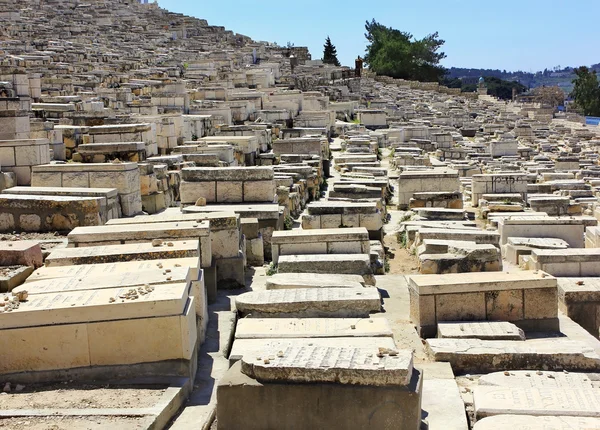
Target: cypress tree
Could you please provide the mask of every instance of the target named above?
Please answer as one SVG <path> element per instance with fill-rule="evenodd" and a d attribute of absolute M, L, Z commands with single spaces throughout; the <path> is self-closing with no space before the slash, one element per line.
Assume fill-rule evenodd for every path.
<path fill-rule="evenodd" d="M 339 67 L 340 63 L 337 57 L 337 52 L 336 48 L 332 43 L 329 36 L 327 36 L 324 46 L 323 58 L 322 61 L 326 64 L 331 64 Z"/>

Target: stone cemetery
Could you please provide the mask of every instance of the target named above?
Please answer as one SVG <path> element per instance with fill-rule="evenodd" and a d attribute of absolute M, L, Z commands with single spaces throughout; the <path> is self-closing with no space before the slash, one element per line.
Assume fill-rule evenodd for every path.
<path fill-rule="evenodd" d="M 105 429 L 405 429 L 409 430 L 600 429 L 600 128 L 585 125 L 577 114 L 553 113 L 533 103 L 499 101 L 484 93 L 463 93 L 438 85 L 388 78 L 312 60 L 308 49 L 258 41 L 202 20 L 167 11 L 155 3 L 121 0 L 83 3 L 70 0 L 0 0 L 0 428 Z"/>

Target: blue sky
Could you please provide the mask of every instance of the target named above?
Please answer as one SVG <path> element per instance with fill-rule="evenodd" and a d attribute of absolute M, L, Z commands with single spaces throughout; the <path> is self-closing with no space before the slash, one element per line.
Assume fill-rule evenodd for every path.
<path fill-rule="evenodd" d="M 337 50 L 340 61 L 345 65 L 352 65 L 357 55 L 363 55 L 366 44 L 364 37 L 364 22 L 373 18 L 385 25 L 409 32 L 419 38 L 436 31 L 446 42 L 442 50 L 448 55 L 442 64 L 447 67 L 496 68 L 510 70 L 536 71 L 557 66 L 576 66 L 600 63 L 600 0 L 509 0 L 499 1 L 445 0 L 413 1 L 351 0 L 242 1 L 238 0 L 157 0 L 160 6 L 169 10 L 205 19 L 212 25 L 219 25 L 257 40 L 276 42 L 283 46 L 289 41 L 298 46 L 308 46 L 314 60 L 322 57 L 324 39 L 329 35 Z"/>

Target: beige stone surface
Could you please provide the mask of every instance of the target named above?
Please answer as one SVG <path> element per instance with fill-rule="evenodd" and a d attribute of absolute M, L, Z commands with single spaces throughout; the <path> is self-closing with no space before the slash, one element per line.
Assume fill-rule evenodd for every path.
<path fill-rule="evenodd" d="M 473 392 L 474 405 L 476 417 L 481 418 L 489 416 L 507 414 L 543 416 L 567 416 L 600 417 L 600 390 L 586 389 L 552 388 L 505 387 L 497 386 L 477 386 Z"/>
<path fill-rule="evenodd" d="M 154 362 L 166 360 L 185 359 L 190 359 L 195 345 L 197 336 L 196 327 L 196 316 L 193 303 L 189 303 L 182 315 L 150 318 L 142 318 L 113 321 L 106 321 L 88 324 L 87 330 L 89 342 L 90 361 L 92 365 L 102 365 L 133 364 L 143 362 Z"/>
<path fill-rule="evenodd" d="M 309 382 L 313 383 L 326 382 L 357 385 L 380 386 L 408 385 L 412 374 L 412 352 L 405 350 L 394 350 L 390 354 L 380 353 L 374 348 L 331 347 L 309 346 L 293 346 L 280 350 L 271 350 L 257 357 L 252 354 L 243 356 L 241 361 L 243 373 L 260 381 L 301 382 Z"/>
<path fill-rule="evenodd" d="M 254 291 L 242 294 L 236 298 L 236 305 L 237 311 L 245 315 L 249 314 L 256 317 L 267 317 L 289 315 L 308 317 L 315 317 L 333 315 L 340 317 L 347 317 L 367 315 L 371 312 L 379 311 L 381 298 L 377 289 L 371 288 L 299 288 L 293 289 Z"/>
<path fill-rule="evenodd" d="M 0 351 L 2 351 L 2 358 L 0 362 L 0 373 L 25 372 L 35 370 L 49 370 L 89 366 L 90 360 L 87 328 L 87 324 L 68 324 L 66 325 L 51 325 L 40 327 L 9 329 L 0 330 Z"/>
<path fill-rule="evenodd" d="M 487 315 L 489 319 L 496 320 L 501 320 L 516 321 L 524 319 L 523 312 L 523 297 L 524 295 L 523 290 L 507 290 L 503 291 L 498 291 L 488 292 L 485 294 Z"/>
<path fill-rule="evenodd" d="M 38 269 L 27 279 L 26 284 L 40 280 L 51 279 L 66 277 L 73 277 L 93 279 L 95 277 L 100 277 L 110 275 L 124 275 L 136 272 L 143 272 L 157 270 L 175 269 L 180 267 L 192 270 L 194 279 L 198 279 L 198 257 L 189 257 L 187 258 L 172 258 L 153 260 L 131 261 L 91 264 L 72 265 L 66 266 L 47 267 L 45 266 Z"/>
<path fill-rule="evenodd" d="M 485 299 L 484 293 L 468 293 L 464 294 L 441 294 L 436 297 L 436 316 L 438 321 L 477 320 L 484 320 L 486 316 Z"/>
<path fill-rule="evenodd" d="M 524 291 L 524 315 L 525 319 L 531 319 L 552 318 L 557 316 L 558 312 L 557 289 L 529 289 Z"/>
<path fill-rule="evenodd" d="M 161 268 L 154 266 L 145 271 L 131 272 L 125 272 L 120 274 L 96 276 L 92 278 L 77 276 L 46 280 L 33 281 L 15 288 L 13 291 L 17 292 L 26 290 L 30 295 L 39 294 L 79 291 L 82 290 L 94 290 L 106 288 L 142 286 L 147 284 L 152 285 L 160 284 L 183 283 L 189 283 L 194 280 L 193 273 L 189 267 L 178 267 L 170 269 Z"/>
<path fill-rule="evenodd" d="M 437 329 L 438 338 L 476 339 L 489 340 L 525 340 L 525 335 L 523 331 L 515 325 L 505 321 L 472 321 L 470 322 L 438 322 Z"/>
<path fill-rule="evenodd" d="M 472 430 L 494 430 L 501 429 L 524 430 L 595 430 L 600 429 L 600 418 L 557 416 L 544 416 L 522 415 L 496 415 L 498 416 L 487 417 L 477 421 Z"/>
<path fill-rule="evenodd" d="M 586 342 L 557 337 L 551 338 L 530 339 L 523 341 L 487 340 L 471 339 L 428 339 L 426 347 L 431 358 L 437 361 L 446 361 L 451 363 L 455 371 L 480 372 L 504 370 L 537 369 L 551 370 L 594 371 L 600 366 L 600 356 L 592 346 Z"/>
<path fill-rule="evenodd" d="M 407 276 L 410 287 L 417 289 L 422 294 L 447 294 L 457 292 L 465 293 L 470 292 L 501 291 L 501 290 L 547 288 L 555 288 L 557 284 L 556 278 L 539 271 L 521 271 L 517 272 L 493 272 L 467 273 L 436 275 L 411 275 Z"/>
<path fill-rule="evenodd" d="M 267 319 L 251 318 L 238 319 L 235 335 L 235 339 L 290 338 L 318 338 L 341 337 L 393 337 L 392 330 L 388 321 L 383 318 L 273 318 Z"/>
<path fill-rule="evenodd" d="M 395 349 L 397 348 L 393 338 L 389 337 L 307 337 L 303 338 L 291 338 L 279 339 L 275 338 L 253 339 L 236 339 L 234 342 L 230 352 L 229 359 L 230 363 L 240 360 L 245 355 L 251 356 L 253 355 L 260 356 L 266 351 L 277 351 L 294 346 L 345 347 L 367 348 L 378 350 L 378 348 Z"/>
<path fill-rule="evenodd" d="M 513 387 L 548 388 L 592 389 L 595 388 L 600 388 L 600 375 L 596 373 L 589 374 L 589 373 L 542 371 L 515 370 L 508 372 L 495 372 L 483 375 L 478 379 L 478 384 L 482 386 L 486 385 L 493 386 Z"/>
<path fill-rule="evenodd" d="M 70 292 L 39 294 L 29 296 L 26 302 L 22 302 L 19 307 L 11 312 L 0 313 L 0 328 L 12 328 L 38 326 L 52 324 L 61 324 L 113 320 L 131 318 L 139 318 L 181 314 L 188 299 L 189 287 L 187 283 L 176 283 L 160 288 L 153 288 L 144 295 L 139 294 L 137 299 L 122 298 L 130 292 L 130 288 L 110 288 L 95 290 L 86 290 Z"/>
<path fill-rule="evenodd" d="M 106 263 L 139 260 L 152 260 L 172 258 L 180 258 L 198 256 L 199 246 L 199 241 L 190 239 L 182 241 L 172 241 L 172 246 L 168 246 L 166 243 L 161 246 L 155 247 L 149 242 L 134 244 L 95 246 L 76 248 L 55 249 L 48 257 L 45 262 L 46 266 L 51 267 L 70 265 L 97 263 Z"/>

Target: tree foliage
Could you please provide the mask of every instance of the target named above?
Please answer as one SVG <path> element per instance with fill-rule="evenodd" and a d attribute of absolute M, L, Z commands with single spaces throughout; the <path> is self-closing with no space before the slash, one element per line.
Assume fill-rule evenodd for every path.
<path fill-rule="evenodd" d="M 445 42 L 440 39 L 437 32 L 420 39 L 415 39 L 412 34 L 382 25 L 374 20 L 365 23 L 365 36 L 368 42 L 364 61 L 370 69 L 378 74 L 402 79 L 424 81 L 439 81 L 445 76 L 445 69 L 438 63 L 447 56 L 439 50 Z"/>
<path fill-rule="evenodd" d="M 508 81 L 493 77 L 487 76 L 483 78 L 488 90 L 488 94 L 502 99 L 509 100 L 512 98 L 512 93 L 514 87 L 517 93 L 518 94 L 523 93 L 528 88 L 516 81 Z M 476 84 L 465 84 L 459 79 L 453 78 L 446 76 L 441 83 L 450 88 L 461 88 L 461 92 L 473 92 L 477 91 L 478 85 Z"/>
<path fill-rule="evenodd" d="M 337 57 L 337 48 L 333 45 L 329 36 L 327 36 L 324 46 L 323 59 L 322 58 L 323 63 L 327 64 L 331 64 L 339 67 L 340 63 Z"/>
<path fill-rule="evenodd" d="M 532 90 L 532 94 L 534 95 L 534 100 L 539 103 L 546 105 L 549 105 L 553 107 L 562 106 L 565 100 L 565 92 L 557 86 L 545 86 L 541 87 L 538 87 Z"/>
<path fill-rule="evenodd" d="M 575 69 L 576 78 L 573 81 L 574 87 L 571 95 L 575 101 L 576 109 L 587 116 L 600 116 L 600 89 L 597 76 L 595 70 L 591 71 L 588 67 L 583 66 Z"/>

